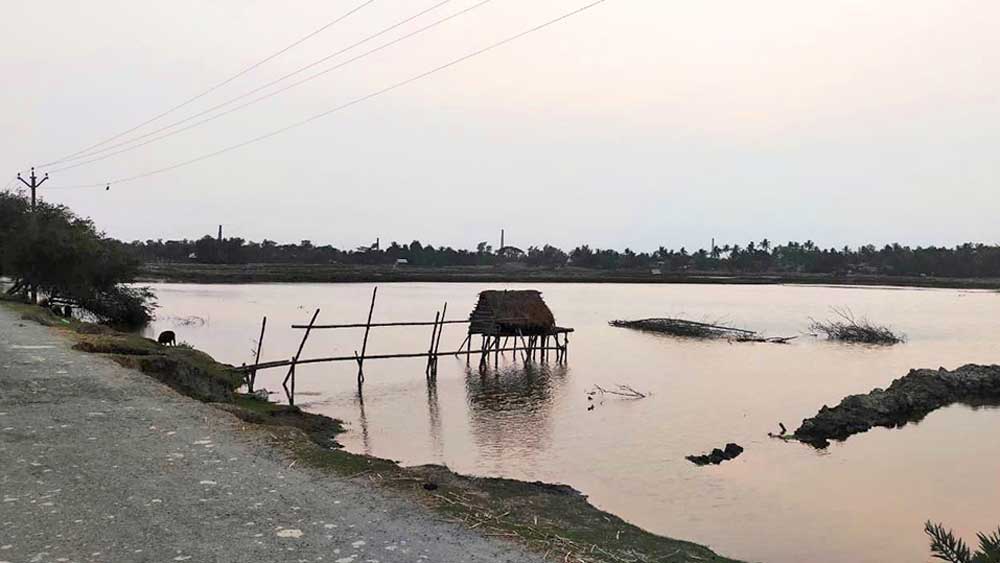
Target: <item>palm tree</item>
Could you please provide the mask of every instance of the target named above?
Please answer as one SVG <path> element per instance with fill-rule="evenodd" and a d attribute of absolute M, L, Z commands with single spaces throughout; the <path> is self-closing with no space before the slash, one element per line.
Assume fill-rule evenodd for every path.
<path fill-rule="evenodd" d="M 990 535 L 981 533 L 977 534 L 980 545 L 977 551 L 973 553 L 963 540 L 956 538 L 951 530 L 945 530 L 941 524 L 934 524 L 929 521 L 925 524 L 925 533 L 931 538 L 931 552 L 933 557 L 951 563 L 1000 563 L 1000 529 Z"/>

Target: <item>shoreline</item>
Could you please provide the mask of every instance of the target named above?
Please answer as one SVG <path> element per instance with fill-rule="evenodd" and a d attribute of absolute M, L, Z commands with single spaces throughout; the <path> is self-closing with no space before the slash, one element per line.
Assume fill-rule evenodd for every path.
<path fill-rule="evenodd" d="M 259 283 L 403 283 L 412 282 L 439 283 L 609 283 L 632 284 L 809 285 L 966 289 L 979 290 L 1000 290 L 1000 278 L 946 278 L 914 276 L 807 274 L 797 273 L 757 273 L 731 274 L 716 272 L 670 272 L 655 274 L 645 270 L 619 270 L 609 271 L 567 267 L 555 269 L 507 266 L 431 267 L 407 266 L 350 266 L 326 264 L 263 264 L 225 265 L 182 263 L 147 263 L 142 266 L 137 283 L 252 284 Z"/>
<path fill-rule="evenodd" d="M 590 562 L 647 561 L 698 561 L 735 562 L 697 544 L 652 534 L 588 503 L 586 496 L 567 485 L 465 476 L 438 465 L 403 467 L 394 461 L 346 452 L 336 442 L 336 436 L 344 430 L 339 420 L 236 393 L 239 383 L 230 367 L 191 347 L 164 348 L 143 337 L 84 322 L 59 318 L 43 308 L 4 300 L 3 305 L 20 314 L 20 318 L 48 326 L 75 342 L 73 349 L 109 358 L 125 367 L 136 369 L 187 396 L 232 414 L 270 439 L 269 443 L 297 463 L 338 479 L 360 480 L 423 505 L 444 518 L 487 537 L 512 542 L 547 557 L 555 553 L 557 559 Z"/>

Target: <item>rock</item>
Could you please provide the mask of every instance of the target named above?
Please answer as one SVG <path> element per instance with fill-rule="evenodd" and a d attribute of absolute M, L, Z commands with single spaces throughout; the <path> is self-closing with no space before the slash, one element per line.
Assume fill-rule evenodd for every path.
<path fill-rule="evenodd" d="M 814 418 L 805 419 L 793 435 L 797 439 L 818 448 L 826 448 L 831 440 L 844 440 L 852 435 L 864 432 L 876 426 L 894 428 L 919 421 L 934 410 L 955 403 L 964 403 L 976 405 L 1000 403 L 1000 365 L 985 366 L 969 364 L 952 371 L 944 370 L 912 370 L 905 376 L 896 380 L 885 390 L 877 388 L 865 395 L 851 395 L 845 398 L 835 407 L 822 407 Z"/>
<path fill-rule="evenodd" d="M 734 443 L 727 443 L 724 450 L 724 455 L 725 453 L 727 459 L 733 459 L 737 457 L 744 452 L 744 448 Z"/>
<path fill-rule="evenodd" d="M 686 459 L 697 465 L 701 466 L 710 464 L 714 465 L 718 465 L 725 461 L 733 459 L 737 457 L 744 451 L 742 447 L 734 443 L 727 443 L 724 449 L 714 448 L 708 455 L 696 455 L 686 456 Z"/>

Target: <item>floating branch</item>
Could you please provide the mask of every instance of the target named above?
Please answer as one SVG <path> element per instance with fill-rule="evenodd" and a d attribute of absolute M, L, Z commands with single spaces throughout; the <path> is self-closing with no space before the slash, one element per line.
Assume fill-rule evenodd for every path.
<path fill-rule="evenodd" d="M 609 324 L 616 327 L 627 328 L 684 337 L 699 338 L 728 338 L 749 337 L 756 335 L 754 331 L 732 327 L 674 318 L 648 318 L 637 320 L 613 320 Z"/>
<path fill-rule="evenodd" d="M 784 337 L 766 337 L 754 335 L 739 335 L 732 339 L 734 342 L 747 342 L 768 343 L 787 344 L 792 340 L 798 338 L 798 336 Z"/>
<path fill-rule="evenodd" d="M 631 399 L 642 399 L 648 397 L 649 393 L 642 393 L 627 385 L 617 384 L 617 390 L 611 390 L 605 389 L 595 383 L 594 390 L 588 393 L 589 396 L 593 396 L 597 394 L 605 395 L 609 394 Z"/>
<path fill-rule="evenodd" d="M 810 330 L 816 333 L 824 334 L 828 339 L 849 342 L 892 345 L 905 341 L 905 335 L 893 331 L 890 327 L 873 323 L 866 318 L 855 318 L 852 311 L 846 308 L 831 308 L 832 311 L 840 320 L 822 322 L 811 319 Z"/>

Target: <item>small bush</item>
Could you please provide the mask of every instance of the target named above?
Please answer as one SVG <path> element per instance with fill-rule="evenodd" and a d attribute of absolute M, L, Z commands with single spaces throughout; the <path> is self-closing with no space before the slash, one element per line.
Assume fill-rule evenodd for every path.
<path fill-rule="evenodd" d="M 849 309 L 842 309 L 832 308 L 833 311 L 840 319 L 824 322 L 813 320 L 810 326 L 810 330 L 816 333 L 824 334 L 828 339 L 849 342 L 892 345 L 905 341 L 905 335 L 895 332 L 887 326 L 875 324 L 865 318 L 857 319 Z"/>

